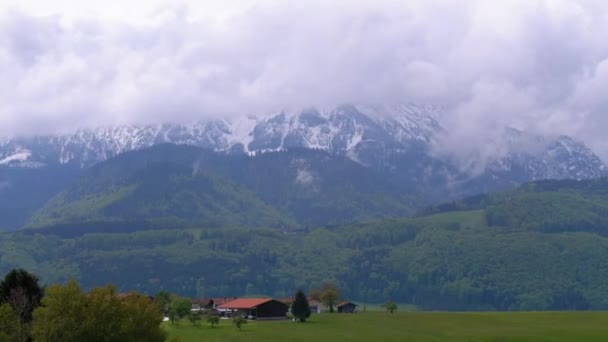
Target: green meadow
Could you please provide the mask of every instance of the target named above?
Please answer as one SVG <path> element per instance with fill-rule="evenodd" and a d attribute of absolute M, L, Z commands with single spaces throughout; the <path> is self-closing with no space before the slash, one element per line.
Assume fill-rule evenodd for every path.
<path fill-rule="evenodd" d="M 307 323 L 295 323 L 291 321 L 251 321 L 240 331 L 233 326 L 230 320 L 221 320 L 219 327 L 211 328 L 206 322 L 196 327 L 185 320 L 174 326 L 163 323 L 173 341 L 304 341 L 504 341 L 608 341 L 608 312 L 515 312 L 504 313 L 402 312 L 392 314 L 381 312 L 366 312 L 349 315 L 345 314 L 329 314 L 313 315 Z"/>

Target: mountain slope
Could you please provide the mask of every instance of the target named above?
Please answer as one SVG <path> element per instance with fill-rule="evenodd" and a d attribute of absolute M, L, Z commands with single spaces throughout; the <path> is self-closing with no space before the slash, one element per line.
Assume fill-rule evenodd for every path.
<path fill-rule="evenodd" d="M 551 180 L 534 182 L 523 185 L 514 190 L 471 197 L 421 210 L 419 214 L 423 215 L 455 211 L 483 210 L 487 226 L 505 227 L 511 230 L 524 231 L 558 232 L 579 231 L 593 232 L 603 235 L 608 235 L 608 178 L 581 181 L 573 180 L 563 180 L 559 181 Z"/>
<path fill-rule="evenodd" d="M 36 227 L 65 224 L 128 221 L 164 222 L 165 226 L 172 224 L 176 226 L 191 225 L 214 227 L 220 226 L 245 227 L 278 227 L 287 229 L 304 226 L 334 224 L 381 217 L 407 215 L 413 204 L 413 198 L 402 194 L 383 179 L 373 174 L 366 168 L 346 158 L 333 156 L 321 151 L 299 150 L 265 154 L 253 157 L 242 155 L 227 155 L 189 146 L 159 145 L 152 148 L 130 152 L 101 163 L 84 172 L 76 182 L 51 200 L 33 216 L 30 225 Z"/>
<path fill-rule="evenodd" d="M 55 236 L 53 231 L 25 230 L 19 232 L 0 234 L 0 273 L 18 265 L 27 267 L 49 281 L 64 281 L 69 278 L 78 278 L 86 288 L 113 281 L 122 292 L 134 289 L 152 294 L 163 289 L 189 296 L 229 296 L 262 293 L 277 296 L 288 296 L 296 288 L 310 289 L 329 279 L 336 280 L 345 298 L 370 303 L 392 300 L 426 309 L 449 310 L 562 310 L 585 309 L 604 310 L 608 308 L 608 268 L 605 261 L 608 257 L 608 225 L 597 220 L 596 225 L 581 225 L 592 212 L 602 219 L 608 194 L 608 179 L 594 181 L 555 181 L 530 183 L 514 191 L 481 196 L 432 208 L 438 213 L 410 218 L 392 219 L 286 233 L 275 229 L 200 228 L 140 231 L 125 233 L 86 233 L 68 237 Z M 515 212 L 516 221 L 493 222 L 489 213 L 498 208 Z M 565 205 L 574 208 L 565 216 L 556 215 Z M 542 201 L 528 199 L 541 195 Z"/>
<path fill-rule="evenodd" d="M 81 171 L 79 168 L 50 166 L 43 168 L 20 168 L 0 167 L 0 231 L 7 230 L 13 230 L 27 223 L 33 213 L 40 208 L 50 199 L 55 195 L 63 190 L 77 178 Z"/>
<path fill-rule="evenodd" d="M 182 124 L 110 127 L 78 131 L 74 133 L 25 138 L 0 139 L 0 203 L 5 203 L 4 215 L 0 215 L 0 229 L 16 229 L 28 221 L 32 213 L 94 165 L 124 153 L 167 143 L 202 147 L 233 158 L 233 162 L 216 162 L 217 170 L 207 168 L 212 173 L 231 176 L 231 180 L 254 192 L 260 199 L 305 225 L 344 223 L 343 217 L 351 216 L 352 220 L 400 216 L 407 210 L 476 194 L 508 189 L 529 181 L 544 179 L 591 179 L 608 175 L 608 167 L 584 144 L 565 136 L 541 137 L 506 128 L 497 138 L 500 151 L 488 159 L 474 154 L 466 158 L 442 148 L 442 138 L 451 132 L 438 121 L 442 108 L 414 105 L 386 106 L 345 105 L 336 108 L 287 111 L 267 116 L 235 118 Z M 320 156 L 300 162 L 293 154 L 304 149 L 325 152 L 329 159 L 327 166 Z M 374 193 L 366 190 L 360 195 L 351 185 L 382 184 Z M 330 171 L 341 169 L 340 163 L 349 170 L 355 170 L 343 184 L 339 173 Z M 244 173 L 245 166 L 253 168 L 253 177 Z M 274 171 L 271 175 L 258 171 L 266 167 Z M 283 184 L 279 190 L 273 184 L 278 180 Z M 339 210 L 336 220 L 330 219 Z M 261 157 L 248 159 L 248 155 Z M 289 149 L 287 156 L 281 153 Z"/>
<path fill-rule="evenodd" d="M 564 136 L 550 137 L 539 137 L 505 127 L 504 136 L 500 137 L 501 151 L 492 160 L 467 160 L 466 164 L 484 165 L 482 169 L 473 171 L 462 167 L 463 161 L 448 153 L 436 153 L 439 138 L 451 132 L 438 121 L 442 108 L 410 104 L 393 106 L 377 106 L 345 105 L 329 109 L 308 109 L 282 112 L 265 116 L 203 121 L 190 124 L 172 124 L 140 126 L 109 127 L 91 130 L 82 130 L 69 134 L 0 140 L 0 165 L 19 167 L 39 167 L 43 165 L 69 164 L 86 167 L 125 152 L 163 143 L 186 144 L 226 153 L 244 152 L 255 153 L 297 148 L 320 149 L 335 155 L 342 155 L 373 169 L 393 174 L 416 175 L 418 180 L 402 179 L 411 184 L 427 181 L 427 188 L 437 187 L 439 193 L 446 194 L 446 187 L 457 188 L 452 191 L 455 197 L 487 190 L 500 189 L 527 181 L 542 179 L 585 179 L 608 175 L 607 166 L 583 144 Z M 440 180 L 438 185 L 426 179 Z"/>

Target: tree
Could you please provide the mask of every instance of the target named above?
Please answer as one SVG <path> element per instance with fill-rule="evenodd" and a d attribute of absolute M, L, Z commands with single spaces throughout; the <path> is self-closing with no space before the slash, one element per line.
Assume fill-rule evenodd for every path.
<path fill-rule="evenodd" d="M 340 295 L 338 287 L 334 283 L 326 282 L 323 286 L 320 298 L 322 303 L 329 308 L 329 312 L 332 313 L 334 312 L 333 306 L 336 305 Z"/>
<path fill-rule="evenodd" d="M 29 324 L 32 319 L 32 312 L 39 306 L 45 290 L 39 285 L 39 281 L 37 277 L 22 269 L 14 269 L 8 273 L 0 284 L 0 305 L 5 304 L 9 304 L 20 319 L 23 324 Z"/>
<path fill-rule="evenodd" d="M 391 313 L 391 314 L 398 309 L 398 306 L 394 302 L 388 301 L 387 302 L 381 305 L 381 306 L 385 308 L 387 312 Z"/>
<path fill-rule="evenodd" d="M 311 313 L 309 303 L 303 291 L 299 290 L 296 293 L 294 302 L 291 309 L 292 315 L 296 318 L 301 322 L 305 322 L 308 317 L 310 317 Z"/>
<path fill-rule="evenodd" d="M 247 320 L 242 316 L 238 315 L 233 318 L 233 324 L 240 330 L 242 330 L 243 325 L 245 325 L 247 324 Z"/>
<path fill-rule="evenodd" d="M 128 341 L 164 341 L 166 338 L 166 333 L 161 327 L 163 314 L 156 304 L 152 302 L 148 296 L 140 295 L 136 293 L 132 293 L 122 298 L 121 302 L 123 306 L 124 311 L 121 328 Z"/>
<path fill-rule="evenodd" d="M 198 325 L 202 319 L 202 318 L 199 312 L 191 312 L 188 316 L 188 320 L 194 325 Z"/>
<path fill-rule="evenodd" d="M 213 328 L 217 325 L 219 325 L 220 320 L 218 316 L 214 315 L 209 315 L 207 318 L 207 322 L 210 323 L 212 328 Z"/>
<path fill-rule="evenodd" d="M 83 335 L 87 341 L 115 340 L 120 338 L 122 316 L 124 315 L 121 301 L 117 296 L 116 289 L 110 286 L 91 289 L 90 294 L 83 294 L 83 301 L 82 314 L 80 324 Z M 94 314 L 90 311 L 94 310 Z"/>
<path fill-rule="evenodd" d="M 171 320 L 172 324 L 174 324 L 176 320 L 182 319 L 190 314 L 192 306 L 190 299 L 186 298 L 174 297 L 170 303 L 169 316 Z"/>
<path fill-rule="evenodd" d="M 161 309 L 163 313 L 168 313 L 170 305 L 172 299 L 172 295 L 168 292 L 163 290 L 163 291 L 158 292 L 154 298 L 154 300 Z"/>
<path fill-rule="evenodd" d="M 23 325 L 18 316 L 9 304 L 2 304 L 0 307 L 0 342 L 27 341 L 27 335 L 23 326 Z"/>
<path fill-rule="evenodd" d="M 165 340 L 166 336 L 164 331 L 160 326 L 163 319 L 159 307 L 146 296 L 141 296 L 135 293 L 119 296 L 113 286 L 92 289 L 89 294 L 82 292 L 76 281 L 69 281 L 65 286 L 57 285 L 50 287 L 42 301 L 42 305 L 35 310 L 33 315 L 32 336 L 36 341 L 54 342 L 101 341 L 145 341 L 160 342 Z"/>
<path fill-rule="evenodd" d="M 320 301 L 321 301 L 321 291 L 318 289 L 317 289 L 314 288 L 309 291 L 309 298 L 313 300 Z"/>
<path fill-rule="evenodd" d="M 33 316 L 32 337 L 37 341 L 73 341 L 84 340 L 82 322 L 85 318 L 86 305 L 85 300 L 85 296 L 78 285 L 75 281 L 69 281 L 65 286 L 57 285 L 52 286 L 47 289 L 46 294 L 42 301 L 42 305 L 34 311 Z"/>

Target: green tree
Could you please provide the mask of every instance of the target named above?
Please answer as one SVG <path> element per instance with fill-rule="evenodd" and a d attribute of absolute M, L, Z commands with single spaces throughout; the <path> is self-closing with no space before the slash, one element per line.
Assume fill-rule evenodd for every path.
<path fill-rule="evenodd" d="M 2 304 L 0 307 L 0 342 L 10 342 L 17 341 L 15 342 L 27 341 L 28 335 L 26 330 L 18 315 L 15 312 L 9 304 Z"/>
<path fill-rule="evenodd" d="M 166 340 L 166 333 L 161 327 L 163 316 L 162 312 L 155 303 L 151 301 L 149 297 L 135 293 L 131 293 L 121 299 L 124 319 L 121 320 L 121 329 L 129 341 L 149 341 L 153 342 L 156 341 L 160 342 Z"/>
<path fill-rule="evenodd" d="M 381 306 L 385 308 L 387 312 L 391 313 L 391 314 L 395 312 L 398 308 L 397 304 L 391 301 L 387 301 L 387 302 L 381 305 Z"/>
<path fill-rule="evenodd" d="M 86 320 L 85 316 L 86 306 L 86 299 L 78 284 L 73 280 L 68 282 L 65 286 L 57 285 L 51 286 L 47 289 L 46 294 L 42 301 L 42 305 L 34 311 L 33 316 L 32 336 L 34 340 L 47 342 L 62 341 L 66 342 L 84 340 L 82 325 L 83 320 Z"/>
<path fill-rule="evenodd" d="M 168 292 L 163 290 L 163 291 L 158 292 L 154 298 L 154 300 L 161 309 L 163 313 L 168 313 L 170 305 L 172 299 L 172 295 Z"/>
<path fill-rule="evenodd" d="M 242 316 L 238 315 L 234 317 L 233 318 L 233 324 L 240 330 L 242 330 L 242 327 L 247 324 L 247 320 Z"/>
<path fill-rule="evenodd" d="M 166 339 L 164 330 L 159 326 L 163 319 L 159 307 L 146 296 L 141 296 L 135 293 L 119 296 L 113 286 L 92 289 L 88 294 L 81 291 L 77 283 L 70 280 L 65 286 L 57 285 L 50 287 L 42 301 L 42 305 L 35 310 L 33 316 L 32 337 L 37 341 L 53 342 L 108 341 L 124 342 L 131 341 L 142 341 L 160 342 Z"/>
<path fill-rule="evenodd" d="M 214 315 L 209 315 L 207 318 L 207 322 L 210 323 L 212 328 L 213 328 L 217 325 L 219 325 L 220 320 L 218 316 Z"/>
<path fill-rule="evenodd" d="M 303 291 L 298 290 L 295 295 L 295 299 L 291 309 L 291 313 L 293 314 L 294 318 L 301 322 L 305 322 L 308 317 L 310 317 L 311 313 L 309 303 Z"/>
<path fill-rule="evenodd" d="M 7 303 L 12 307 L 14 311 L 19 317 L 22 323 L 26 325 L 30 323 L 32 319 L 32 312 L 39 306 L 45 290 L 39 285 L 39 281 L 37 277 L 22 269 L 12 269 L 4 278 L 0 285 L 0 305 Z"/>
<path fill-rule="evenodd" d="M 192 306 L 190 299 L 186 298 L 174 297 L 170 304 L 169 317 L 171 320 L 172 324 L 174 324 L 176 320 L 182 319 L 190 314 Z"/>
<path fill-rule="evenodd" d="M 313 300 L 320 301 L 321 301 L 321 291 L 318 289 L 314 288 L 309 291 L 309 298 Z"/>
<path fill-rule="evenodd" d="M 110 286 L 91 289 L 90 294 L 85 294 L 82 302 L 84 306 L 82 309 L 83 314 L 80 322 L 82 333 L 86 340 L 91 341 L 100 341 L 107 340 L 114 341 L 120 339 L 121 329 L 121 321 L 124 316 L 120 300 L 117 296 L 116 289 Z M 94 313 L 90 312 L 94 310 Z"/>
<path fill-rule="evenodd" d="M 320 298 L 322 303 L 329 308 L 329 312 L 332 313 L 334 312 L 334 305 L 336 305 L 340 295 L 338 287 L 334 283 L 326 282 L 323 286 Z"/>
<path fill-rule="evenodd" d="M 198 312 L 190 312 L 188 316 L 188 320 L 194 325 L 198 325 L 202 319 L 201 314 Z"/>

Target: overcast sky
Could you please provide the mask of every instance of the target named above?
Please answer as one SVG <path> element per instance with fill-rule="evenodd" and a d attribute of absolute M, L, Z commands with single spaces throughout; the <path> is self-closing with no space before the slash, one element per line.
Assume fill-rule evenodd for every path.
<path fill-rule="evenodd" d="M 505 125 L 548 134 L 570 134 L 586 142 L 607 161 L 608 139 L 604 138 L 608 123 L 608 1 L 523 0 L 519 1 L 288 1 L 98 1 L 72 1 L 0 0 L 0 133 L 5 134 L 26 134 L 69 129 L 74 127 L 120 123 L 183 120 L 274 111 L 285 107 L 355 103 L 394 103 L 413 102 L 446 106 L 444 122 L 452 132 L 452 146 L 477 146 Z"/>

